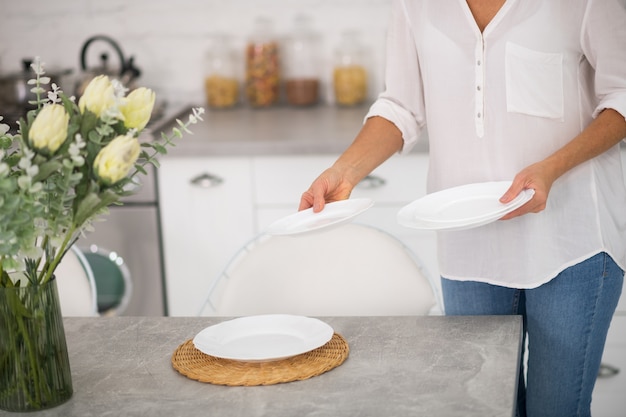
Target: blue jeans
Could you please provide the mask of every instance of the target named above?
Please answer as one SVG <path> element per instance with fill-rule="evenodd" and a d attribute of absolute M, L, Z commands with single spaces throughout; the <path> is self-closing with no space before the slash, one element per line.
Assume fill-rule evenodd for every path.
<path fill-rule="evenodd" d="M 446 315 L 499 315 L 514 314 L 523 316 L 524 335 L 528 337 L 528 359 L 526 384 L 524 380 L 523 363 L 520 364 L 520 377 L 517 401 L 517 416 L 524 417 L 590 416 L 591 397 L 601 360 L 608 329 L 622 290 L 624 273 L 607 253 L 601 253 L 563 271 L 551 281 L 535 289 L 520 290 L 471 281 L 456 281 L 442 278 L 442 289 Z"/>

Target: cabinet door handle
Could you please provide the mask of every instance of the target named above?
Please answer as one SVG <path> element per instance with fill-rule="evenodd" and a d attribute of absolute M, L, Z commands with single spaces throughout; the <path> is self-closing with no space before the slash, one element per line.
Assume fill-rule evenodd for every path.
<path fill-rule="evenodd" d="M 386 184 L 386 180 L 384 178 L 374 175 L 368 175 L 358 183 L 356 187 L 362 189 L 376 189 L 382 187 Z"/>
<path fill-rule="evenodd" d="M 197 176 L 190 181 L 193 186 L 204 188 L 206 189 L 218 186 L 225 181 L 220 177 L 212 174 L 204 173 Z"/>

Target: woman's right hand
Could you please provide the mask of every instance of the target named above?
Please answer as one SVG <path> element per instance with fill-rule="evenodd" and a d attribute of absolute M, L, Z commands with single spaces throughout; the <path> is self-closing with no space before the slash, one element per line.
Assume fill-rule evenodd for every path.
<path fill-rule="evenodd" d="M 300 201 L 299 210 L 307 209 L 312 207 L 315 213 L 322 211 L 326 203 L 348 199 L 354 187 L 367 175 L 374 169 L 402 148 L 403 143 L 401 131 L 391 122 L 381 117 L 375 116 L 367 119 L 363 127 L 351 145 L 338 159 L 332 166 L 323 172 L 311 185 L 307 191 L 303 193 Z"/>
<path fill-rule="evenodd" d="M 345 177 L 340 170 L 335 167 L 331 167 L 324 171 L 311 185 L 308 190 L 303 193 L 300 201 L 299 210 L 303 210 L 313 207 L 313 212 L 318 212 L 322 211 L 326 203 L 331 202 L 348 199 L 354 187 Z"/>

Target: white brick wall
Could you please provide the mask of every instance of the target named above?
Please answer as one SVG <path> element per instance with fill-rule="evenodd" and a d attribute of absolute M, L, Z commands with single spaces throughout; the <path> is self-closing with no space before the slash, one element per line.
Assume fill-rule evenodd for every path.
<path fill-rule="evenodd" d="M 220 32 L 232 35 L 235 49 L 242 53 L 256 16 L 272 17 L 277 35 L 285 35 L 290 32 L 294 17 L 301 12 L 310 16 L 317 31 L 322 34 L 323 65 L 326 69 L 322 78 L 328 88 L 333 51 L 343 30 L 361 30 L 362 38 L 369 48 L 372 97 L 382 89 L 382 79 L 385 36 L 391 0 L 109 0 L 0 0 L 2 20 L 0 27 L 0 73 L 4 74 L 19 70 L 21 58 L 40 55 L 49 68 L 72 68 L 77 75 L 80 69 L 79 56 L 81 47 L 85 40 L 94 34 L 105 34 L 117 40 L 125 54 L 135 56 L 135 63 L 143 71 L 140 84 L 153 88 L 164 98 L 174 102 L 204 103 L 203 86 L 204 60 L 210 46 L 211 35 Z M 99 65 L 97 49 L 107 50 L 93 42 L 88 60 L 91 66 Z M 111 64 L 117 64 L 112 57 Z"/>

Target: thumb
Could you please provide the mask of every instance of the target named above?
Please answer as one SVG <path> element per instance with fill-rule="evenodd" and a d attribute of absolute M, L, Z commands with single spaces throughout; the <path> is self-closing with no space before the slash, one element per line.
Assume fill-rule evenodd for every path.
<path fill-rule="evenodd" d="M 324 208 L 326 202 L 323 194 L 318 194 L 320 195 L 314 195 L 313 206 L 313 212 L 316 213 L 321 212 Z"/>
<path fill-rule="evenodd" d="M 523 184 L 514 181 L 508 189 L 502 196 L 499 200 L 502 204 L 506 204 L 513 200 L 516 197 L 524 190 Z"/>
<path fill-rule="evenodd" d="M 315 213 L 322 211 L 325 205 L 325 198 L 323 193 L 316 193 L 311 189 L 310 189 L 302 195 L 299 206 L 298 211 L 301 211 L 307 209 L 312 208 Z"/>

